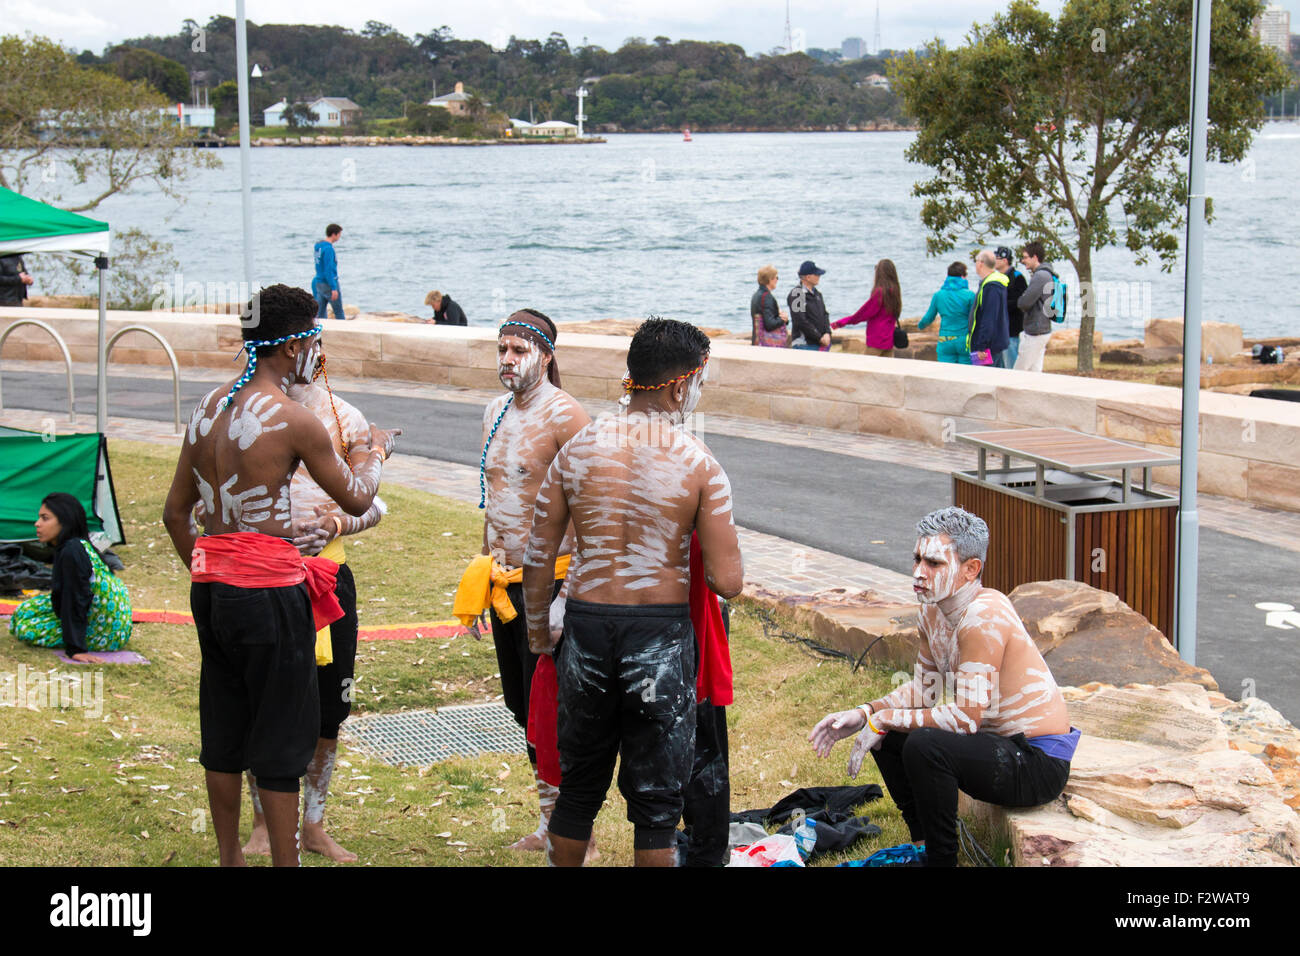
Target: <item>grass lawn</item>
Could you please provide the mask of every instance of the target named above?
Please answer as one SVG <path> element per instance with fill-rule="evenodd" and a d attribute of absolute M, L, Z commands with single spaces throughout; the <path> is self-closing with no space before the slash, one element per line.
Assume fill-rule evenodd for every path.
<path fill-rule="evenodd" d="M 0 726 L 0 865 L 213 865 L 217 856 L 198 755 L 197 642 L 191 625 L 142 624 L 127 647 L 150 658 L 151 666 L 108 666 L 78 670 L 85 681 L 103 673 L 103 708 L 5 708 Z M 536 825 L 536 791 L 523 754 L 451 760 L 429 767 L 392 767 L 343 748 L 326 813 L 330 832 L 365 863 L 384 865 L 544 865 L 540 854 L 517 855 L 502 848 Z M 841 742 L 830 760 L 818 761 L 804 738 L 814 722 L 829 711 L 878 695 L 889 686 L 885 671 L 852 671 L 844 662 L 821 660 L 791 644 L 765 637 L 759 619 L 741 603 L 733 609 L 731 642 L 736 681 L 736 703 L 729 709 L 732 810 L 769 806 L 798 787 L 849 784 L 845 771 L 850 741 Z M 475 508 L 390 484 L 382 489 L 390 514 L 377 528 L 349 541 L 349 561 L 357 577 L 361 626 L 449 619 L 451 593 L 468 558 L 479 550 L 481 519 Z M 357 713 L 391 712 L 494 699 L 501 693 L 492 644 L 463 636 L 454 639 L 362 642 L 357 661 Z M 177 451 L 169 447 L 114 440 L 111 449 L 114 479 L 128 544 L 118 549 L 135 607 L 188 610 L 188 580 L 159 520 Z M 603 864 L 630 865 L 632 834 L 622 800 L 613 788 L 595 826 Z M 0 642 L 0 676 L 27 668 L 27 683 L 56 665 L 50 651 L 24 646 L 7 635 Z M 901 817 L 887 796 L 862 810 L 885 830 L 878 839 L 859 843 L 852 858 L 907 839 Z M 856 783 L 881 782 L 870 759 Z M 322 858 L 305 854 L 303 863 L 319 866 Z"/>

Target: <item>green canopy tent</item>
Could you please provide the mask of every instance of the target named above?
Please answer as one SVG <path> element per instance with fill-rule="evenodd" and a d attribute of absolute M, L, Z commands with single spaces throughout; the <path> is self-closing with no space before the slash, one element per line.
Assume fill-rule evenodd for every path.
<path fill-rule="evenodd" d="M 98 433 L 50 436 L 0 426 L 0 542 L 34 540 L 33 522 L 42 499 L 52 491 L 63 491 L 76 496 L 86 512 L 89 529 L 101 548 L 125 543 L 109 466 L 106 438 Z"/>
<path fill-rule="evenodd" d="M 99 276 L 97 433 L 53 436 L 0 428 L 0 541 L 32 540 L 35 536 L 32 523 L 42 498 L 55 489 L 74 494 L 84 506 L 92 535 L 103 534 L 108 540 L 96 542 L 106 546 L 124 543 L 109 467 L 105 432 L 106 406 L 105 338 L 106 334 L 106 276 L 111 234 L 107 223 L 56 208 L 0 187 L 0 255 L 64 252 L 94 257 Z"/>
<path fill-rule="evenodd" d="M 98 306 L 97 393 L 97 429 L 101 434 L 106 430 L 107 386 L 105 355 L 106 331 L 106 272 L 110 247 L 111 231 L 107 223 L 56 208 L 0 186 L 0 256 L 44 252 L 66 252 L 93 257 L 98 271 Z"/>

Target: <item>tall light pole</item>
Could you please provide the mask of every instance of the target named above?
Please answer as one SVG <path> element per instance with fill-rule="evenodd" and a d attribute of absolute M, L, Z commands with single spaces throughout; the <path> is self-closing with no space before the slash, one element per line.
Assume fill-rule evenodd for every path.
<path fill-rule="evenodd" d="M 244 274 L 250 297 L 256 290 L 254 263 L 250 162 L 251 158 L 249 123 L 250 119 L 249 98 L 249 77 L 247 47 L 247 33 L 244 0 L 236 0 L 236 42 L 241 188 L 242 197 Z"/>
<path fill-rule="evenodd" d="M 589 91 L 584 86 L 580 86 L 576 92 L 578 100 L 578 109 L 576 117 L 578 126 L 577 138 L 583 138 L 584 132 L 583 124 L 587 117 L 584 110 L 584 98 L 589 95 Z"/>
<path fill-rule="evenodd" d="M 1176 645 L 1182 659 L 1194 665 L 1196 652 L 1199 526 L 1197 496 L 1201 346 L 1203 245 L 1205 226 L 1205 175 L 1207 142 L 1210 53 L 1211 0 L 1196 0 L 1194 7 L 1191 82 L 1190 141 L 1185 272 L 1180 487 Z"/>

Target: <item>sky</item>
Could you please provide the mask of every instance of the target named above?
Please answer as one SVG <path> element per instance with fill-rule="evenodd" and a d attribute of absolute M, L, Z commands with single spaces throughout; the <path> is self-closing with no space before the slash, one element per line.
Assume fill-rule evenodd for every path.
<path fill-rule="evenodd" d="M 447 24 L 460 39 L 482 39 L 502 47 L 511 35 L 543 39 L 553 30 L 563 33 L 573 47 L 587 41 L 614 50 L 629 36 L 736 42 L 753 55 L 784 45 L 786 0 L 539 0 L 477 0 L 473 4 L 414 0 L 317 0 L 308 6 L 299 0 L 246 0 L 246 16 L 255 23 L 330 23 L 360 30 L 369 18 L 388 23 L 409 37 Z M 102 52 L 104 45 L 151 33 L 176 33 L 187 18 L 203 23 L 216 14 L 235 15 L 235 0 L 122 0 L 107 4 L 100 0 L 0 0 L 0 19 L 4 31 L 49 36 L 74 49 Z M 879 4 L 883 47 L 906 50 L 938 35 L 949 42 L 959 42 L 974 21 L 985 22 L 1007 3 L 994 0 L 896 0 Z M 790 21 L 796 47 L 838 48 L 845 37 L 859 36 L 872 46 L 876 6 L 875 0 L 790 0 Z M 1043 0 L 1045 9 L 1059 10 L 1061 0 Z"/>
<path fill-rule="evenodd" d="M 307 8 L 300 0 L 246 0 L 246 16 L 255 23 L 331 23 L 359 30 L 371 19 L 390 24 L 409 37 L 446 24 L 461 39 L 482 39 L 502 48 L 510 36 L 544 39 L 552 30 L 564 34 L 572 47 L 587 41 L 612 50 L 631 36 L 735 42 L 752 55 L 785 45 L 786 0 L 549 0 L 477 0 L 473 4 L 411 0 L 317 0 Z M 235 15 L 235 0 L 123 0 L 107 4 L 100 0 L 0 0 L 0 19 L 4 32 L 31 33 L 51 37 L 74 49 L 101 52 L 106 45 L 150 33 L 176 33 L 187 17 L 203 24 L 214 15 Z M 950 43 L 960 43 L 973 22 L 988 22 L 995 12 L 1006 7 L 1006 0 L 896 0 L 879 4 L 882 48 L 909 49 L 937 36 Z M 872 0 L 790 0 L 789 15 L 795 48 L 838 48 L 845 37 L 861 37 L 872 50 L 877 3 Z M 1300 32 L 1300 0 L 1282 0 L 1281 5 L 1292 11 L 1292 32 Z M 1062 0 L 1040 0 L 1044 9 L 1059 12 Z"/>

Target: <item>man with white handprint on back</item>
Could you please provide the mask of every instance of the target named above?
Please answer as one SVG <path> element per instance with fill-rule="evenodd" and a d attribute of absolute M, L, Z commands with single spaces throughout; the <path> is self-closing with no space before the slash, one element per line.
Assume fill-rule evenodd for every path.
<path fill-rule="evenodd" d="M 178 554 L 192 575 L 191 599 L 202 661 L 200 679 L 200 751 L 222 866 L 244 864 L 238 833 L 243 771 L 248 768 L 259 780 L 274 865 L 297 865 L 298 784 L 314 754 L 320 722 L 314 651 L 316 629 L 343 615 L 333 591 L 338 565 L 315 558 L 303 559 L 292 543 L 290 480 L 300 461 L 329 497 L 350 515 L 363 516 L 373 503 L 383 463 L 400 432 L 370 427 L 365 458 L 354 473 L 338 455 L 327 430 L 311 412 L 285 394 L 292 384 L 309 382 L 321 353 L 314 299 L 303 290 L 275 284 L 257 293 L 240 318 L 249 366 L 239 378 L 207 394 L 192 415 L 164 510 L 164 522 Z M 200 536 L 192 511 L 202 500 L 206 533 Z"/>
<path fill-rule="evenodd" d="M 989 540 L 986 522 L 957 507 L 932 512 L 918 523 L 913 576 L 914 590 L 921 605 L 918 621 L 921 639 L 913 681 L 877 700 L 823 718 L 808 735 L 820 757 L 826 757 L 837 740 L 858 733 L 848 770 L 855 777 L 866 753 L 871 751 L 890 794 L 906 820 L 914 844 L 924 847 L 927 866 L 955 866 L 958 846 L 956 828 L 958 790 L 997 806 L 1032 808 L 1056 798 L 1065 787 L 1080 731 L 1071 728 L 1064 700 L 1045 662 L 1006 595 L 980 583 Z"/>

